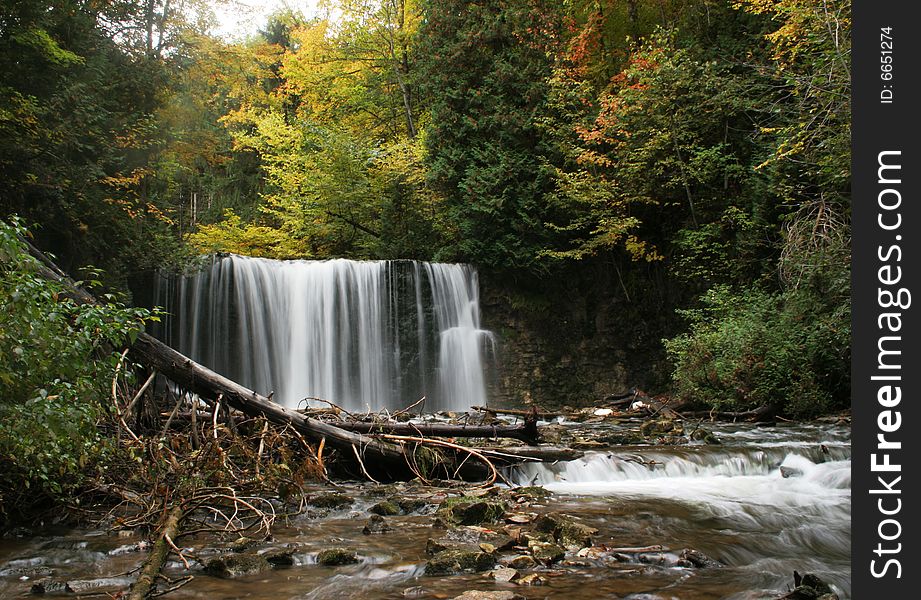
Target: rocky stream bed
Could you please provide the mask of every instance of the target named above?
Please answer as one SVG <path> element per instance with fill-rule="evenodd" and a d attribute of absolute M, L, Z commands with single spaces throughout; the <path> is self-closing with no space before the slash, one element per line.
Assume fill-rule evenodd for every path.
<path fill-rule="evenodd" d="M 270 539 L 183 537 L 164 574 L 177 583 L 169 598 L 372 599 L 430 598 L 474 600 L 628 598 L 633 600 L 704 599 L 850 598 L 850 435 L 847 423 L 782 424 L 772 427 L 736 424 L 706 425 L 706 435 L 696 435 L 697 428 L 640 432 L 628 423 L 602 418 L 579 423 L 562 420 L 543 424 L 544 436 L 558 436 L 560 444 L 585 450 L 584 457 L 568 462 L 529 464 L 506 474 L 512 485 L 479 487 L 448 484 L 344 482 L 312 486 L 298 508 L 274 501 L 274 510 L 292 514 L 277 521 Z M 28 598 L 40 594 L 67 597 L 114 597 L 129 585 L 150 544 L 137 532 L 117 528 L 63 529 L 50 524 L 36 529 L 12 531 L 0 541 L 0 598 Z"/>

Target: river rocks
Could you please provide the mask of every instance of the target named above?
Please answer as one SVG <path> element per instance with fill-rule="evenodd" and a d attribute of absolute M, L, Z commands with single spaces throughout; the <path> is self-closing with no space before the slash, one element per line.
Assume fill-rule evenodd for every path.
<path fill-rule="evenodd" d="M 70 591 L 67 587 L 66 582 L 56 581 L 49 579 L 38 581 L 31 586 L 30 591 L 33 594 L 43 594 L 66 593 Z"/>
<path fill-rule="evenodd" d="M 246 553 L 241 554 L 233 553 L 210 558 L 205 565 L 205 572 L 211 575 L 224 578 L 234 578 L 257 574 L 270 569 L 270 563 L 262 556 Z"/>
<path fill-rule="evenodd" d="M 568 517 L 551 513 L 542 516 L 534 521 L 534 531 L 550 534 L 554 540 L 565 546 L 587 547 L 592 545 L 592 537 L 598 533 L 597 529 L 579 523 Z"/>
<path fill-rule="evenodd" d="M 307 501 L 309 505 L 321 508 L 339 510 L 351 507 L 355 501 L 354 497 L 339 493 L 324 493 L 310 496 Z"/>
<path fill-rule="evenodd" d="M 535 541 L 531 541 L 528 546 L 532 556 L 537 561 L 547 564 L 551 564 L 562 560 L 565 556 L 565 549 L 558 545 L 553 543 Z"/>
<path fill-rule="evenodd" d="M 369 508 L 369 512 L 382 516 L 392 516 L 400 514 L 401 510 L 399 506 L 393 502 L 386 500 L 376 504 Z"/>
<path fill-rule="evenodd" d="M 508 583 L 513 582 L 520 578 L 520 574 L 516 569 L 508 567 L 500 567 L 488 573 L 492 578 L 498 582 Z"/>
<path fill-rule="evenodd" d="M 452 600 L 526 600 L 525 597 L 510 591 L 479 591 L 471 590 L 453 598 Z"/>
<path fill-rule="evenodd" d="M 272 548 L 260 554 L 272 567 L 287 567 L 295 565 L 294 555 L 298 552 L 298 546 L 291 546 L 283 548 Z"/>
<path fill-rule="evenodd" d="M 840 598 L 834 592 L 829 585 L 813 574 L 805 574 L 801 576 L 798 572 L 794 571 L 794 590 L 778 599 L 779 600 L 837 600 Z"/>
<path fill-rule="evenodd" d="M 436 553 L 425 565 L 425 575 L 447 575 L 465 572 L 479 572 L 492 569 L 496 564 L 496 559 L 495 555 L 483 552 L 458 549 L 449 549 Z"/>
<path fill-rule="evenodd" d="M 515 569 L 529 569 L 537 566 L 537 562 L 531 555 L 518 555 L 508 558 L 504 563 L 509 567 Z"/>
<path fill-rule="evenodd" d="M 697 568 L 715 568 L 725 566 L 717 560 L 713 559 L 698 551 L 693 549 L 684 549 L 681 554 L 678 562 L 678 566 L 689 566 Z"/>
<path fill-rule="evenodd" d="M 357 553 L 353 550 L 345 548 L 331 548 L 319 552 L 317 556 L 317 563 L 326 566 L 338 566 L 358 563 L 359 559 Z"/>
<path fill-rule="evenodd" d="M 392 530 L 392 527 L 388 524 L 383 516 L 376 514 L 372 514 L 361 532 L 366 535 L 382 534 Z"/>
<path fill-rule="evenodd" d="M 259 542 L 251 538 L 245 537 L 239 537 L 231 542 L 228 547 L 231 551 L 236 552 L 242 552 L 250 548 Z"/>
<path fill-rule="evenodd" d="M 446 499 L 436 514 L 444 522 L 450 525 L 478 525 L 498 522 L 503 516 L 507 508 L 504 502 L 497 500 L 487 500 L 473 499 L 468 496 L 463 496 L 456 498 Z"/>
<path fill-rule="evenodd" d="M 684 433 L 682 423 L 677 420 L 666 418 L 652 419 L 646 421 L 641 425 L 640 430 L 643 435 L 647 437 L 666 436 L 680 436 Z"/>
<path fill-rule="evenodd" d="M 541 574 L 533 573 L 524 576 L 518 579 L 515 583 L 519 585 L 528 586 L 548 585 L 549 579 Z"/>
<path fill-rule="evenodd" d="M 540 486 L 527 486 L 515 488 L 509 493 L 516 502 L 522 500 L 531 501 L 542 500 L 552 496 L 552 492 Z"/>
<path fill-rule="evenodd" d="M 405 514 L 409 514 L 420 511 L 429 506 L 429 503 L 422 499 L 418 498 L 402 498 L 397 503 L 401 511 Z"/>

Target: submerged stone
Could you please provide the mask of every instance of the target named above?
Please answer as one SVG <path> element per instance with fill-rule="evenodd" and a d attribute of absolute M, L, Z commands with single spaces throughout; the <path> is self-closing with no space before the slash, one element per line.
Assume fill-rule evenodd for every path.
<path fill-rule="evenodd" d="M 448 549 L 436 553 L 425 565 L 425 575 L 445 575 L 466 572 L 479 572 L 491 569 L 496 565 L 496 557 L 492 554 L 479 551 L 456 549 Z"/>
<path fill-rule="evenodd" d="M 366 535 L 382 534 L 392 530 L 392 529 L 383 516 L 376 514 L 372 514 L 361 532 Z"/>
<path fill-rule="evenodd" d="M 520 577 L 520 573 L 516 569 L 508 567 L 500 567 L 490 572 L 490 575 L 497 581 L 506 583 L 515 581 Z"/>

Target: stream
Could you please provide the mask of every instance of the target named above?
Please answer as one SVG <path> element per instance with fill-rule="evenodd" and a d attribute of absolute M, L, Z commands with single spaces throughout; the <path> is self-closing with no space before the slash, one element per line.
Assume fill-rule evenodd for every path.
<path fill-rule="evenodd" d="M 343 483 L 341 491 L 355 499 L 348 508 L 310 511 L 275 525 L 274 538 L 259 551 L 296 544 L 293 565 L 230 580 L 207 575 L 192 558 L 192 580 L 166 598 L 261 598 L 281 600 L 452 598 L 467 590 L 511 590 L 527 598 L 666 600 L 734 599 L 739 600 L 778 598 L 792 588 L 792 572 L 814 573 L 832 586 L 842 599 L 850 598 L 850 428 L 826 423 L 766 426 L 723 424 L 711 427 L 722 444 L 594 447 L 579 459 L 567 463 L 527 465 L 508 475 L 515 484 L 544 486 L 553 495 L 528 506 L 526 511 L 561 513 L 598 530 L 588 550 L 570 549 L 560 563 L 527 571 L 543 574 L 542 585 L 525 586 L 494 581 L 486 572 L 433 577 L 424 574 L 427 541 L 447 533 L 433 525 L 433 510 L 451 491 L 419 486 L 379 486 L 364 482 Z M 0 539 L 0 598 L 27 598 L 34 583 L 45 578 L 79 582 L 71 588 L 86 594 L 125 586 L 132 579 L 124 575 L 143 561 L 142 538 L 128 532 L 49 528 Z M 382 487 L 390 494 L 414 494 L 430 503 L 427 509 L 386 518 L 393 530 L 377 535 L 362 534 L 371 506 L 381 500 Z M 317 552 L 332 546 L 354 548 L 360 562 L 336 567 L 317 565 Z M 572 436 L 617 434 L 620 424 L 555 423 Z M 678 560 L 683 549 L 695 549 L 723 566 L 690 568 Z M 181 545 L 204 562 L 215 542 L 183 537 Z M 178 579 L 189 572 L 179 560 L 171 561 L 165 574 Z M 613 549 L 663 546 L 625 558 Z"/>

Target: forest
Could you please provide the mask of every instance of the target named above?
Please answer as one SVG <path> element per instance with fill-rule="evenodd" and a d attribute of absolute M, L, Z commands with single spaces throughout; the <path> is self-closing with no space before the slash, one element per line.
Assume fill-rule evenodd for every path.
<path fill-rule="evenodd" d="M 203 0 L 0 0 L 0 521 L 14 523 L 56 506 L 103 495 L 131 504 L 129 489 L 199 490 L 229 486 L 227 461 L 237 461 L 237 484 L 252 467 L 270 488 L 324 479 L 323 435 L 292 443 L 268 421 L 235 426 L 228 407 L 247 413 L 225 390 L 200 418 L 212 421 L 216 454 L 205 456 L 197 433 L 182 440 L 197 453 L 196 473 L 167 474 L 181 449 L 163 442 L 174 419 L 197 418 L 199 404 L 171 412 L 156 450 L 134 435 L 142 422 L 158 431 L 138 404 L 150 364 L 133 369 L 125 355 L 167 316 L 147 299 L 152 273 L 186 273 L 214 254 L 288 260 L 421 261 L 470 265 L 521 314 L 539 314 L 583 295 L 594 305 L 616 302 L 626 319 L 648 323 L 638 340 L 637 361 L 655 366 L 655 418 L 668 413 L 661 401 L 701 414 L 749 414 L 766 408 L 784 424 L 836 415 L 850 406 L 850 0 L 323 0 L 315 13 L 281 9 L 244 40 L 215 35 L 214 2 Z M 74 298 L 69 280 L 47 278 L 38 249 L 96 298 L 90 304 Z M 170 511 L 166 501 L 157 508 L 145 501 L 136 522 L 156 529 Z M 583 407 L 543 404 L 533 409 L 562 414 L 604 402 L 584 391 Z M 270 446 L 285 468 L 259 466 Z M 285 463 L 306 448 L 312 458 L 300 469 Z M 144 474 L 126 474 L 135 463 L 151 465 Z"/>

